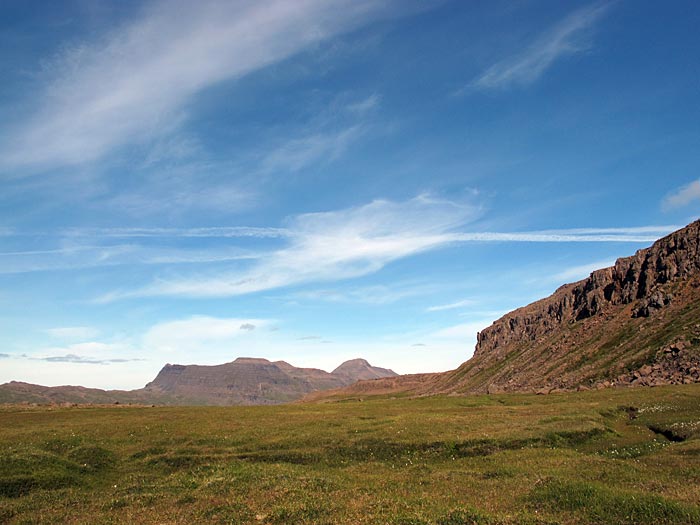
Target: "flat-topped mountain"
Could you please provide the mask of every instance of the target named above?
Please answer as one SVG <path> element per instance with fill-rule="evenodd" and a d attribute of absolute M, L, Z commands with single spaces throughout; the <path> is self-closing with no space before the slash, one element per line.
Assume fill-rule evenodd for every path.
<path fill-rule="evenodd" d="M 147 384 L 144 390 L 161 395 L 175 396 L 205 404 L 270 404 L 294 401 L 311 392 L 346 386 L 360 379 L 378 378 L 398 375 L 392 371 L 372 366 L 364 360 L 358 359 L 344 363 L 331 373 L 312 368 L 297 368 L 283 361 L 271 362 L 265 359 L 255 358 L 239 358 L 232 362 L 216 366 L 182 365 L 166 365 L 152 382 Z"/>
<path fill-rule="evenodd" d="M 595 271 L 586 279 L 560 287 L 551 296 L 506 314 L 480 333 L 473 357 L 453 371 L 437 374 L 421 374 L 354 385 L 345 391 L 348 395 L 374 393 L 409 392 L 420 394 L 542 391 L 623 385 L 651 385 L 674 384 L 700 381 L 700 221 L 696 221 L 628 257 L 618 259 L 614 266 Z"/>
<path fill-rule="evenodd" d="M 297 368 L 283 361 L 272 362 L 259 358 L 239 358 L 232 362 L 214 366 L 168 364 L 163 367 L 154 380 L 141 389 L 129 391 L 108 391 L 71 386 L 51 387 L 15 382 L 0 385 L 0 402 L 73 403 L 116 403 L 203 405 L 237 405 L 274 404 L 295 401 L 308 393 L 346 386 L 360 379 L 388 377 L 398 375 L 390 370 L 372 366 L 361 358 L 341 364 L 332 374 L 315 368 Z"/>

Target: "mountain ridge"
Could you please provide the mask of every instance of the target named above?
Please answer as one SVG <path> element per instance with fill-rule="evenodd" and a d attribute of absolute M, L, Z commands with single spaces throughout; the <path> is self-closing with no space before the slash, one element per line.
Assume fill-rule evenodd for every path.
<path fill-rule="evenodd" d="M 218 365 L 194 365 L 166 364 L 144 388 L 127 391 L 121 390 L 104 390 L 70 385 L 50 387 L 15 381 L 0 385 L 0 402 L 113 404 L 118 403 L 184 405 L 239 405 L 272 404 L 295 401 L 311 392 L 346 386 L 360 379 L 368 379 L 368 374 L 378 377 L 397 376 L 392 370 L 371 366 L 366 360 L 351 360 L 338 366 L 350 364 L 342 369 L 352 373 L 336 374 L 313 368 L 299 368 L 282 361 L 272 362 L 263 358 L 240 357 L 231 362 Z M 357 370 L 353 363 L 361 361 L 367 365 Z"/>
<path fill-rule="evenodd" d="M 310 398 L 320 399 L 335 395 L 406 394 L 418 395 L 517 392 L 545 392 L 625 385 L 658 385 L 700 381 L 700 220 L 662 238 L 631 256 L 619 258 L 613 266 L 594 271 L 586 279 L 560 286 L 552 295 L 507 313 L 477 335 L 477 342 L 473 356 L 455 370 L 436 374 L 421 374 L 393 379 L 381 379 L 369 384 L 358 383 L 338 392 L 327 392 Z"/>

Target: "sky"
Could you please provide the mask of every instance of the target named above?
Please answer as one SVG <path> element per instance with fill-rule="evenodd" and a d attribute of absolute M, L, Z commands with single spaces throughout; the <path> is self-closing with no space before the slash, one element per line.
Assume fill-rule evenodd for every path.
<path fill-rule="evenodd" d="M 249 355 L 329 370 L 356 356 L 404 374 L 454 369 L 472 355 L 477 333 L 506 312 L 552 293 L 561 284 L 579 280 L 696 219 L 700 213 L 700 4 L 694 1 L 427 0 L 97 1 L 3 0 L 0 11 L 0 381 L 126 389 L 143 387 L 167 363 L 216 365 Z"/>

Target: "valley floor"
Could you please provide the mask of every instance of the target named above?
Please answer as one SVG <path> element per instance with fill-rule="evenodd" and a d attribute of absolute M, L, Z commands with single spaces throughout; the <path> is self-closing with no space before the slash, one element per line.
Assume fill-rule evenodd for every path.
<path fill-rule="evenodd" d="M 671 387 L 633 388 L 541 396 L 509 395 L 383 399 L 269 407 L 74 407 L 70 408 L 14 406 L 0 407 L 0 523 L 121 523 L 402 524 L 627 524 L 700 523 L 700 384 Z"/>

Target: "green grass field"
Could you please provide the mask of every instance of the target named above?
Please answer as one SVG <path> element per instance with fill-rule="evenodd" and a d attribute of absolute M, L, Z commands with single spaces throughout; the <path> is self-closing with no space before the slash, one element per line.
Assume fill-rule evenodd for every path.
<path fill-rule="evenodd" d="M 544 396 L 514 395 L 388 399 L 269 407 L 193 408 L 108 407 L 6 407 L 0 409 L 0 523 L 129 523 L 400 524 L 627 524 L 700 523 L 700 384 L 675 387 L 625 389 Z"/>

